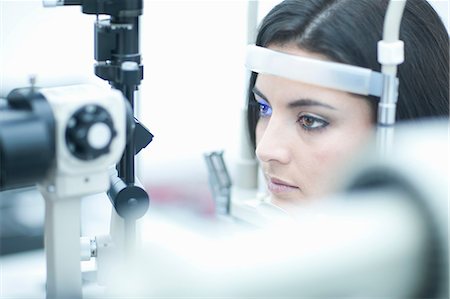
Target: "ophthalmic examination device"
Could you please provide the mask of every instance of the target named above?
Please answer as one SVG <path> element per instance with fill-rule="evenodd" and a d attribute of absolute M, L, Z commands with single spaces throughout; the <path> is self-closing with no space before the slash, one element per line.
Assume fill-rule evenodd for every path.
<path fill-rule="evenodd" d="M 139 50 L 139 18 L 143 12 L 143 0 L 115 1 L 84 0 L 70 1 L 44 1 L 44 6 L 79 5 L 85 14 L 97 15 L 95 26 L 95 74 L 110 83 L 112 89 L 93 85 L 79 85 L 50 88 L 37 88 L 33 78 L 29 87 L 14 89 L 7 97 L 7 106 L 0 110 L 0 191 L 37 184 L 45 200 L 45 246 L 47 266 L 47 298 L 82 298 L 82 281 L 80 265 L 80 251 L 83 261 L 97 256 L 98 277 L 101 281 L 102 261 L 108 258 L 120 259 L 132 252 L 135 242 L 135 222 L 145 214 L 149 206 L 149 196 L 135 179 L 135 155 L 150 143 L 153 136 L 134 116 L 134 95 L 143 78 L 143 67 Z M 80 238 L 80 197 L 106 191 L 114 208 L 111 223 L 111 234 L 107 236 L 87 237 Z M 99 15 L 109 17 L 100 20 Z"/>

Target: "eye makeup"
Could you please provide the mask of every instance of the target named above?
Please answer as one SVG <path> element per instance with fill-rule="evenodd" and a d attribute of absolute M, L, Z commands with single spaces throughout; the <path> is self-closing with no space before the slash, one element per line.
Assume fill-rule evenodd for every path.
<path fill-rule="evenodd" d="M 298 99 L 287 103 L 287 108 L 296 110 L 299 109 L 304 112 L 299 113 L 296 121 L 300 126 L 304 130 L 310 132 L 319 132 L 327 127 L 331 123 L 324 118 L 312 113 L 307 113 L 305 110 L 316 107 L 332 111 L 338 110 L 334 107 L 325 103 L 319 101 L 308 99 Z M 261 91 L 255 86 L 252 91 L 253 91 L 254 97 L 259 109 L 259 115 L 261 118 L 270 117 L 272 114 L 272 108 L 267 99 Z"/>
<path fill-rule="evenodd" d="M 329 122 L 322 118 L 318 116 L 312 114 L 306 113 L 305 114 L 301 113 L 298 117 L 297 121 L 302 128 L 307 131 L 314 131 L 318 132 L 326 128 L 329 124 Z"/>

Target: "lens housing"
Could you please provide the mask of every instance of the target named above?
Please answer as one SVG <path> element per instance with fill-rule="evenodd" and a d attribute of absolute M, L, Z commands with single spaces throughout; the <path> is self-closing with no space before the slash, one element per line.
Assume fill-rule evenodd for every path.
<path fill-rule="evenodd" d="M 55 160 L 55 122 L 52 110 L 50 105 L 44 97 L 39 92 L 32 88 L 22 88 L 11 91 L 7 98 L 7 106 L 0 108 L 0 190 L 19 188 L 35 184 L 45 177 Z"/>

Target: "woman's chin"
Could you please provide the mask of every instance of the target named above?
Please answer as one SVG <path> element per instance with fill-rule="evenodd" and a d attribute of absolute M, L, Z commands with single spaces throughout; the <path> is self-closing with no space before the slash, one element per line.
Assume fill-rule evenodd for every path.
<path fill-rule="evenodd" d="M 295 193 L 297 194 L 275 194 L 271 193 L 270 195 L 271 203 L 278 206 L 283 209 L 291 207 L 295 207 L 300 205 L 308 200 L 307 196 L 301 192 Z"/>

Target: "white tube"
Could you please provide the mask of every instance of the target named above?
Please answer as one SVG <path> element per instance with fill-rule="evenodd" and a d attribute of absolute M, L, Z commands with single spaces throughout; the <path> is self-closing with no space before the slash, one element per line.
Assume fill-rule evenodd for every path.
<path fill-rule="evenodd" d="M 258 11 L 258 1 L 256 0 L 250 0 L 248 1 L 247 10 L 247 44 L 251 44 L 255 43 L 255 41 L 257 33 Z"/>
<path fill-rule="evenodd" d="M 378 107 L 378 138 L 378 147 L 382 156 L 388 155 L 393 142 L 394 128 L 396 117 L 396 106 L 398 98 L 398 89 L 397 68 L 398 64 L 402 63 L 404 59 L 403 41 L 399 41 L 400 27 L 402 17 L 407 0 L 390 0 L 385 18 L 383 32 L 383 40 L 378 43 L 378 60 L 382 66 L 382 73 L 384 74 L 383 91 Z"/>
<path fill-rule="evenodd" d="M 405 6 L 407 0 L 391 0 L 389 3 L 385 18 L 383 30 L 383 42 L 390 43 L 394 43 L 399 41 L 400 26 Z M 382 74 L 390 74 L 396 76 L 397 70 L 397 65 L 382 65 Z"/>
<path fill-rule="evenodd" d="M 258 165 L 253 153 L 254 153 L 253 147 L 251 144 L 248 132 L 247 125 L 247 108 L 241 110 L 241 114 L 240 121 L 241 119 L 240 130 L 240 144 L 239 157 L 236 163 L 235 177 L 233 183 L 234 187 L 241 189 L 257 189 L 257 179 Z"/>
<path fill-rule="evenodd" d="M 237 195 L 241 193 L 242 189 L 257 189 L 257 178 L 258 166 L 254 154 L 253 146 L 251 144 L 248 133 L 247 118 L 247 88 L 245 88 L 244 93 L 243 108 L 241 109 L 240 126 L 239 157 L 236 163 L 236 167 L 234 179 L 234 189 L 240 189 L 238 190 L 233 190 L 233 194 Z M 257 25 L 258 9 L 258 1 L 249 0 L 247 6 L 247 44 L 255 43 Z M 249 82 L 250 78 L 250 71 L 246 71 L 246 82 Z M 240 198 L 235 198 L 233 196 L 232 200 L 240 200 Z"/>

